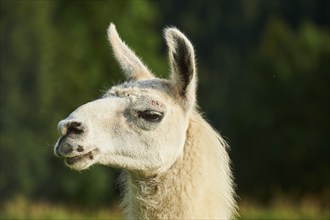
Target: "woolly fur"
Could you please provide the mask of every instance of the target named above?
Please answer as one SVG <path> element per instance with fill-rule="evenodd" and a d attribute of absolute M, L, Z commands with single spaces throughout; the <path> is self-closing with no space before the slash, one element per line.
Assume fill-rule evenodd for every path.
<path fill-rule="evenodd" d="M 191 115 L 184 148 L 184 152 L 182 156 L 169 170 L 154 177 L 144 179 L 140 179 L 133 174 L 128 172 L 123 178 L 126 188 L 124 203 L 125 208 L 128 219 L 136 218 L 141 219 L 231 219 L 235 213 L 235 205 L 233 185 L 229 158 L 227 152 L 227 144 L 215 130 L 195 111 Z"/>

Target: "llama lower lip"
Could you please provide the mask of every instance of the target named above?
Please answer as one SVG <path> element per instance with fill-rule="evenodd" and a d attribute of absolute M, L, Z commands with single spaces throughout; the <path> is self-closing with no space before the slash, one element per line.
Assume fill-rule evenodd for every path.
<path fill-rule="evenodd" d="M 82 155 L 71 157 L 69 157 L 65 158 L 65 162 L 69 165 L 72 165 L 82 160 L 89 159 L 91 160 L 94 159 L 93 153 L 92 152 L 94 151 L 91 151 L 87 153 Z"/>

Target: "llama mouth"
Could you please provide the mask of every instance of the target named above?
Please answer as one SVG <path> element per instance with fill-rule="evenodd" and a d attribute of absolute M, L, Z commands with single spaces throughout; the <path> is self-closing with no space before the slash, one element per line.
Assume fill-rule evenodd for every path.
<path fill-rule="evenodd" d="M 72 165 L 73 165 L 78 162 L 88 160 L 93 160 L 94 158 L 93 152 L 95 152 L 98 150 L 96 149 L 95 149 L 85 154 L 80 155 L 71 157 L 67 157 L 65 158 L 65 162 L 66 164 L 71 166 Z"/>

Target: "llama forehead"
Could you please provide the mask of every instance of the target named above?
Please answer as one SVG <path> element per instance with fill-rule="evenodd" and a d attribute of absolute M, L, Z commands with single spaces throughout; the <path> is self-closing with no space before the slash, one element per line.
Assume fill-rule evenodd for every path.
<path fill-rule="evenodd" d="M 154 80 L 133 81 L 129 81 L 112 87 L 105 93 L 103 97 L 113 97 L 129 98 L 133 100 L 139 100 L 146 104 L 153 106 L 156 108 L 162 108 L 167 103 L 173 103 L 172 98 L 173 97 L 172 92 L 167 80 L 153 79 Z"/>

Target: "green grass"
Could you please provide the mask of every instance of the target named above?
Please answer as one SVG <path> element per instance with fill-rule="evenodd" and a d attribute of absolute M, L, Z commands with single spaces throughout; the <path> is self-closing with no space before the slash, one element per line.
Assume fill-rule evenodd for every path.
<path fill-rule="evenodd" d="M 48 220 L 52 219 L 56 220 L 63 219 L 91 219 L 95 220 L 100 219 L 123 219 L 122 213 L 118 207 L 102 207 L 95 210 L 90 209 L 86 209 L 74 207 L 68 207 L 64 205 L 55 204 L 38 202 L 33 201 L 29 201 L 22 197 L 18 197 L 4 204 L 3 205 L 0 210 L 0 219 L 37 219 Z"/>
<path fill-rule="evenodd" d="M 95 210 L 91 209 L 85 209 L 74 207 L 68 207 L 63 205 L 30 201 L 22 197 L 18 197 L 4 204 L 3 203 L 0 212 L 0 219 L 40 219 L 44 220 L 51 219 L 96 219 L 123 219 L 122 213 L 118 205 L 111 207 L 102 207 Z M 326 219 L 330 219 L 329 210 L 329 205 L 323 206 L 312 200 L 308 200 L 298 203 L 288 202 L 288 200 L 280 199 L 274 202 L 269 206 L 265 206 L 251 202 L 241 201 L 239 211 L 240 217 L 237 219 L 268 219 L 266 220 L 275 219 L 313 219 L 317 220 Z"/>
<path fill-rule="evenodd" d="M 239 209 L 240 217 L 239 219 L 265 219 L 269 220 L 274 219 L 288 219 L 292 220 L 295 219 L 304 220 L 311 219 L 320 220 L 324 219 L 326 220 L 330 219 L 329 211 L 329 207 L 327 208 L 321 208 L 318 206 L 311 204 L 299 205 L 283 203 L 278 203 L 270 206 L 266 206 L 251 204 L 241 204 Z"/>

